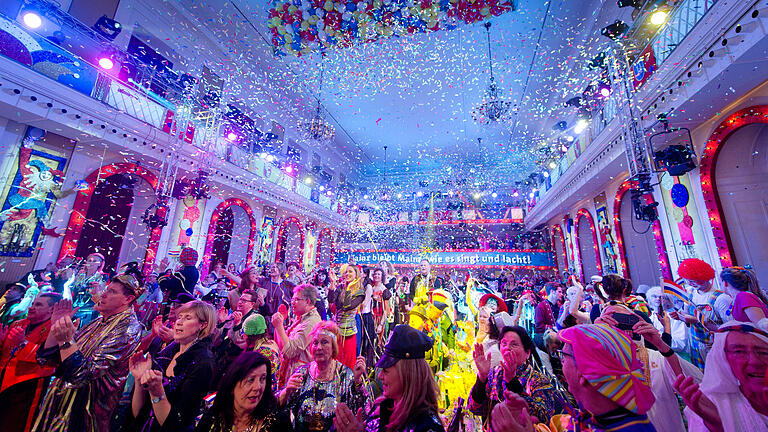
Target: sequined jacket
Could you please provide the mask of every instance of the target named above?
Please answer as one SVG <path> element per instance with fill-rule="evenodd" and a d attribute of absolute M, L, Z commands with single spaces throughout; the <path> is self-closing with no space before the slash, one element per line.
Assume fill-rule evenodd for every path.
<path fill-rule="evenodd" d="M 58 345 L 47 349 L 42 344 L 37 353 L 38 364 L 56 367 L 55 377 L 43 401 L 39 415 L 32 429 L 35 432 L 95 432 L 108 431 L 111 417 L 118 404 L 128 373 L 128 360 L 138 346 L 140 340 L 141 326 L 133 311 L 133 307 L 105 319 L 101 316 L 79 330 L 74 337 L 79 349 L 65 360 L 61 362 Z"/>

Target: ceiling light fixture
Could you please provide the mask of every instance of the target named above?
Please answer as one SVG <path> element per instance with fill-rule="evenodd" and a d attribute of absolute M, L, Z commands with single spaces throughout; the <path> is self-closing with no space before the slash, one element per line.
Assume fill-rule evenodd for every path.
<path fill-rule="evenodd" d="M 42 20 L 39 14 L 30 11 L 25 13 L 22 17 L 23 23 L 28 27 L 32 29 L 38 29 L 42 24 Z"/>
<path fill-rule="evenodd" d="M 663 24 L 666 20 L 667 18 L 667 12 L 663 10 L 658 10 L 651 14 L 650 19 L 651 24 L 658 26 Z"/>
<path fill-rule="evenodd" d="M 579 119 L 574 128 L 574 133 L 578 134 L 582 133 L 586 128 L 588 126 L 588 122 L 584 119 Z"/>
<path fill-rule="evenodd" d="M 493 74 L 490 38 L 490 32 L 491 22 L 486 22 L 484 26 L 487 34 L 490 78 L 486 94 L 482 102 L 475 107 L 472 112 L 473 119 L 478 123 L 485 125 L 506 121 L 508 120 L 513 107 L 512 102 L 506 101 L 501 98 L 501 92 L 496 83 Z"/>
<path fill-rule="evenodd" d="M 335 137 L 335 128 L 322 117 L 321 110 L 321 100 L 324 71 L 323 62 L 324 54 L 321 54 L 321 63 L 320 61 L 321 70 L 317 101 L 316 111 L 312 119 L 302 124 L 301 129 L 305 139 L 316 142 L 321 144 L 330 142 Z"/>

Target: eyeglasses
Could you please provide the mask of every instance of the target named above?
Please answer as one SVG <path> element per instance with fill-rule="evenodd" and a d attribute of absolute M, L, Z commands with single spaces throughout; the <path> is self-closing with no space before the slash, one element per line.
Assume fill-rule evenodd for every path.
<path fill-rule="evenodd" d="M 562 362 L 563 361 L 565 357 L 570 357 L 575 359 L 574 355 L 570 353 L 567 353 L 562 350 L 559 350 L 555 352 L 556 357 Z"/>
<path fill-rule="evenodd" d="M 726 354 L 736 359 L 740 360 L 744 360 L 748 359 L 750 354 L 753 354 L 756 358 L 762 362 L 768 363 L 768 350 L 764 349 L 756 349 L 752 350 L 744 348 L 738 347 L 740 348 L 728 349 L 725 350 Z"/>

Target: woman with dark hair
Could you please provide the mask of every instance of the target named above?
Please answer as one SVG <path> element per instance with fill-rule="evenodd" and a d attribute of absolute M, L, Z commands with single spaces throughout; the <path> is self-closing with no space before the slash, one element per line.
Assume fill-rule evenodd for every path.
<path fill-rule="evenodd" d="M 194 432 L 288 432 L 293 430 L 290 420 L 287 414 L 278 409 L 276 397 L 272 391 L 271 363 L 267 358 L 257 352 L 244 352 L 233 362 L 224 375 L 220 383 L 216 397 L 212 406 L 205 413 Z"/>
<path fill-rule="evenodd" d="M 327 270 L 323 268 L 319 268 L 314 272 L 314 276 L 310 283 L 316 288 L 317 296 L 316 308 L 322 319 L 324 321 L 328 319 L 328 300 L 327 302 L 328 294 L 327 289 L 330 283 L 329 275 Z"/>
<path fill-rule="evenodd" d="M 760 289 L 757 278 L 751 267 L 733 267 L 725 268 L 720 274 L 721 281 L 723 282 L 724 291 L 733 298 L 732 315 L 733 319 L 739 321 L 757 323 L 761 320 L 768 317 L 768 298 L 764 292 Z"/>
<path fill-rule="evenodd" d="M 605 303 L 602 305 L 594 305 L 589 316 L 593 323 L 600 317 L 602 311 L 607 305 L 614 304 L 623 304 L 634 312 L 639 312 L 639 314 L 646 322 L 651 322 L 649 317 L 650 311 L 647 302 L 640 297 L 632 295 L 632 282 L 616 274 L 609 274 L 602 277 L 602 281 L 596 288 L 596 292 L 600 299 Z"/>
<path fill-rule="evenodd" d="M 362 409 L 355 411 L 344 403 L 339 403 L 336 408 L 333 423 L 337 431 L 342 432 L 443 432 L 444 428 L 440 420 L 437 401 L 438 393 L 437 385 L 429 364 L 425 359 L 426 352 L 432 349 L 433 341 L 423 333 L 407 325 L 399 325 L 394 328 L 391 336 L 384 349 L 384 354 L 375 367 L 382 369 L 379 375 L 382 385 L 383 394 L 375 401 L 366 418 Z"/>
<path fill-rule="evenodd" d="M 482 417 L 485 425 L 490 421 L 490 413 L 494 407 L 505 400 L 504 393 L 506 389 L 522 397 L 528 405 L 528 411 L 538 422 L 549 423 L 555 409 L 555 390 L 548 378 L 534 368 L 531 358 L 535 353 L 534 343 L 524 328 L 517 326 L 507 326 L 502 328 L 499 338 L 499 344 L 502 360 L 500 365 L 492 368 L 490 357 L 486 355 L 482 344 L 476 344 L 473 356 L 478 372 L 477 380 L 471 391 L 467 404 L 470 411 Z"/>

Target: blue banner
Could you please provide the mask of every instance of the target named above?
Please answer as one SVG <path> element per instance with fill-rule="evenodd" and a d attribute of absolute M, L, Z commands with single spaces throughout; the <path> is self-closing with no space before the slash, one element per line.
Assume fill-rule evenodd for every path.
<path fill-rule="evenodd" d="M 387 250 L 383 251 L 367 250 L 354 250 L 352 251 L 338 251 L 334 253 L 333 264 L 345 264 L 352 260 L 357 264 L 366 265 L 374 265 L 381 261 L 385 260 L 397 266 L 417 266 L 422 259 L 428 259 L 433 266 L 452 267 L 493 267 L 543 269 L 555 269 L 556 265 L 553 252 L 541 250 L 450 250 L 438 251 L 400 250 Z"/>

